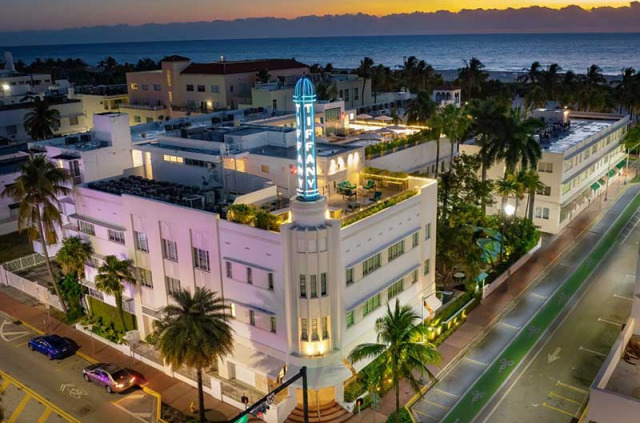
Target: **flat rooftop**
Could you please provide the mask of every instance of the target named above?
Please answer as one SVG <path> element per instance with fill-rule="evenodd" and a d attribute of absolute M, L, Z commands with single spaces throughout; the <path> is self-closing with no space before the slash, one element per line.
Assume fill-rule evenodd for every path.
<path fill-rule="evenodd" d="M 293 160 L 297 160 L 297 150 L 295 146 L 285 147 L 269 145 L 267 145 L 248 150 L 252 154 L 253 154 L 286 159 Z M 359 146 L 341 145 L 317 142 L 316 145 L 316 153 L 317 157 L 331 157 L 346 153 L 360 148 Z"/>
<path fill-rule="evenodd" d="M 543 146 L 543 151 L 555 153 L 561 153 L 573 147 L 588 138 L 611 127 L 617 120 L 600 120 L 578 119 L 574 118 L 570 120 L 570 126 L 567 132 L 551 140 L 548 146 Z"/>

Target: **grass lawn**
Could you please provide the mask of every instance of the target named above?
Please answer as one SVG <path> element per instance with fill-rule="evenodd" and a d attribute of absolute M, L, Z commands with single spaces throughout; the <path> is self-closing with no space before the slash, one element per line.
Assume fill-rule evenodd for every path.
<path fill-rule="evenodd" d="M 26 232 L 20 233 L 15 232 L 0 236 L 0 263 L 2 263 L 25 256 L 33 253 L 32 245 L 30 243 Z"/>

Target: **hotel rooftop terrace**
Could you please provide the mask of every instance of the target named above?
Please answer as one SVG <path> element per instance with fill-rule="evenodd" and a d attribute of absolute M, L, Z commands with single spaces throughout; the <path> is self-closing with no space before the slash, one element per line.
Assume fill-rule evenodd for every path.
<path fill-rule="evenodd" d="M 569 129 L 563 132 L 558 136 L 551 139 L 548 145 L 542 144 L 543 150 L 553 153 L 561 153 L 571 148 L 590 137 L 599 133 L 611 127 L 616 121 L 614 120 L 600 120 L 578 119 L 571 119 Z"/>

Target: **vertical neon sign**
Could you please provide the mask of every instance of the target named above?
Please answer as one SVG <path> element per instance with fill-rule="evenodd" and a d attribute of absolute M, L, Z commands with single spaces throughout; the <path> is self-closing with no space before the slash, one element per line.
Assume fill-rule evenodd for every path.
<path fill-rule="evenodd" d="M 298 184 L 297 189 L 298 199 L 304 201 L 315 201 L 319 196 L 317 184 L 316 153 L 314 105 L 316 98 L 313 83 L 306 77 L 302 77 L 298 81 L 295 87 L 293 99 L 296 110 L 296 119 L 297 159 L 297 168 Z"/>

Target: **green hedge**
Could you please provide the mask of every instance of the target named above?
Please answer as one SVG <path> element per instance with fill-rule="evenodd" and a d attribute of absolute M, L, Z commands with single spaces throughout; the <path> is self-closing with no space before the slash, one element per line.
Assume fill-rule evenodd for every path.
<path fill-rule="evenodd" d="M 118 312 L 116 308 L 97 299 L 90 296 L 88 298 L 89 306 L 95 320 L 101 319 L 102 323 L 108 326 L 112 325 L 114 330 L 117 332 L 123 332 L 124 328 L 118 316 Z M 137 328 L 135 316 L 125 311 L 124 314 L 124 318 L 128 329 L 132 330 Z"/>
<path fill-rule="evenodd" d="M 227 220 L 237 223 L 250 225 L 261 229 L 279 232 L 280 230 L 281 221 L 279 217 L 268 212 L 251 205 L 241 204 L 235 204 L 228 207 Z"/>
<path fill-rule="evenodd" d="M 341 226 L 344 227 L 377 213 L 385 209 L 401 202 L 417 194 L 416 190 L 411 189 L 400 194 L 396 196 L 388 198 L 385 200 L 375 205 L 365 209 L 350 216 L 342 221 Z"/>
<path fill-rule="evenodd" d="M 398 410 L 399 411 L 394 411 L 388 418 L 386 422 L 389 423 L 413 423 L 413 419 L 412 421 L 409 411 L 404 407 L 403 407 Z"/>
<path fill-rule="evenodd" d="M 365 147 L 365 154 L 366 158 L 377 155 L 382 155 L 395 149 L 403 149 L 436 140 L 427 136 L 426 132 L 422 131 L 403 138 L 395 138 L 390 141 L 373 144 Z"/>
<path fill-rule="evenodd" d="M 397 172 L 391 171 L 384 169 L 377 168 L 371 167 L 367 167 L 362 171 L 366 175 L 385 176 L 397 178 L 408 178 L 408 173 L 399 171 Z"/>

